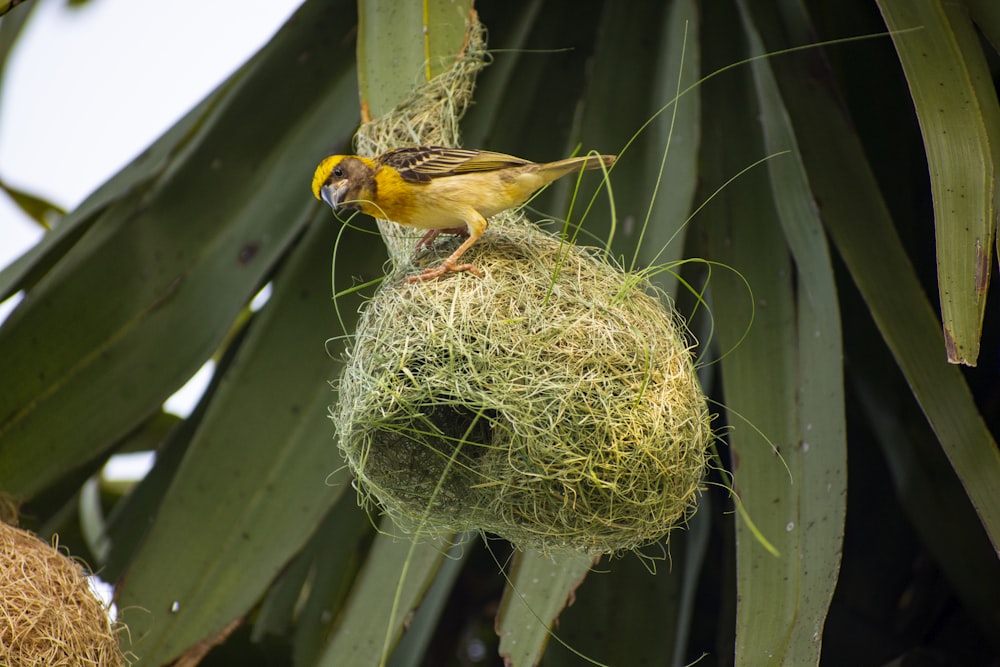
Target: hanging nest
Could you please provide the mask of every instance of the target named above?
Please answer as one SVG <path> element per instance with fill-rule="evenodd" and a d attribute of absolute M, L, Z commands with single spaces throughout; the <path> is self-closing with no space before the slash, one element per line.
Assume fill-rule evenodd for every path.
<path fill-rule="evenodd" d="M 403 528 L 424 536 L 477 529 L 500 535 L 522 548 L 618 552 L 658 540 L 691 509 L 705 470 L 710 421 L 679 320 L 647 284 L 583 250 L 527 226 L 507 226 L 488 232 L 466 257 L 485 273 L 482 279 L 466 274 L 410 285 L 403 283 L 407 271 L 391 277 L 364 310 L 339 388 L 340 403 L 335 410 L 341 445 L 366 503 L 376 500 Z M 451 248 L 446 246 L 428 254 L 438 262 Z"/>
<path fill-rule="evenodd" d="M 100 667 L 118 667 L 128 664 L 118 642 L 120 627 L 111 623 L 106 605 L 93 593 L 80 565 L 31 533 L 0 522 L 0 661 L 6 667 L 71 667 L 87 666 Z"/>
<path fill-rule="evenodd" d="M 495 217 L 488 232 L 462 258 L 484 271 L 483 279 L 464 273 L 410 285 L 403 280 L 424 267 L 413 265 L 414 231 L 380 219 L 379 227 L 394 262 L 394 270 L 363 311 L 339 387 L 339 403 L 330 410 L 339 430 L 339 444 L 356 478 L 363 505 L 380 505 L 400 527 L 422 537 L 476 529 L 496 534 L 523 548 L 604 553 L 632 549 L 660 538 L 691 511 L 703 477 L 711 434 L 709 415 L 696 378 L 680 318 L 645 280 L 612 266 L 600 253 L 575 247 L 539 230 L 517 213 Z M 361 127 L 356 140 L 359 154 L 373 155 L 404 145 L 458 145 L 458 121 L 471 99 L 475 76 L 486 63 L 484 30 L 472 14 L 466 50 L 450 70 L 418 88 L 391 113 Z M 439 262 L 456 247 L 454 239 L 423 253 L 416 263 Z"/>

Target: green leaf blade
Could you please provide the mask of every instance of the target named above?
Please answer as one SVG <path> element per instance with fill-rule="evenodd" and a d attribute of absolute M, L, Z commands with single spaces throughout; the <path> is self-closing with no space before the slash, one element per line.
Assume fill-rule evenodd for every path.
<path fill-rule="evenodd" d="M 343 95 L 357 85 L 351 61 L 343 62 L 344 46 L 308 25 L 313 19 L 293 19 L 253 63 L 239 72 L 207 122 L 183 150 L 184 158 L 100 211 L 85 233 L 36 284 L 0 330 L 0 356 L 10 361 L 0 393 L 0 479 L 9 492 L 27 499 L 70 470 L 101 458 L 115 442 L 154 411 L 201 366 L 223 341 L 237 316 L 298 238 L 316 208 L 308 190 L 309 176 L 322 150 L 315 147 L 345 137 L 357 123 L 356 109 L 343 107 Z M 329 22 L 336 7 L 312 10 Z M 103 187 L 92 196 L 107 202 Z M 327 61 L 343 63 L 330 71 Z M 324 86 L 313 85 L 322 73 Z"/>
<path fill-rule="evenodd" d="M 575 590 L 579 587 L 594 563 L 594 558 L 584 553 L 569 552 L 546 555 L 531 550 L 518 553 L 496 618 L 496 631 L 500 639 L 499 652 L 506 665 L 535 665 L 540 660 L 557 618 L 565 606 L 570 603 Z"/>
<path fill-rule="evenodd" d="M 123 579 L 118 592 L 120 605 L 151 610 L 151 616 L 137 615 L 131 624 L 138 638 L 134 651 L 164 663 L 246 613 L 283 566 L 298 551 L 333 504 L 351 487 L 349 477 L 334 443 L 326 409 L 334 396 L 329 385 L 341 360 L 330 357 L 325 342 L 339 325 L 327 290 L 327 262 L 336 231 L 318 220 L 276 277 L 274 295 L 251 327 L 191 442 L 165 496 L 154 522 Z M 356 253 L 353 261 L 344 261 L 343 271 L 353 271 L 370 260 L 364 253 Z M 165 580 L 163 571 L 171 571 L 173 576 Z"/>
<path fill-rule="evenodd" d="M 1000 553 L 1000 465 L 1000 451 L 977 408 L 967 384 L 958 369 L 948 364 L 941 353 L 944 345 L 940 324 L 923 290 L 894 226 L 863 148 L 849 118 L 845 117 L 839 100 L 828 87 L 813 85 L 815 79 L 830 80 L 830 72 L 819 72 L 792 58 L 775 61 L 775 68 L 788 105 L 812 187 L 822 205 L 822 216 L 827 230 L 869 308 L 880 331 L 971 500 L 995 549 Z"/>
<path fill-rule="evenodd" d="M 879 0 L 878 5 L 891 31 L 909 85 L 924 140 L 930 173 L 935 215 L 938 261 L 938 277 L 947 357 L 951 363 L 976 364 L 986 302 L 997 213 L 997 181 L 1000 162 L 1000 109 L 991 76 L 978 37 L 963 5 L 936 0 Z"/>

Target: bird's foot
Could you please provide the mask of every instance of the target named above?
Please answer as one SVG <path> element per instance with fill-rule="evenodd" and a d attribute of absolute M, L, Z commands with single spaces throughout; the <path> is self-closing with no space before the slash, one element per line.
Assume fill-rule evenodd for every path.
<path fill-rule="evenodd" d="M 426 281 L 435 279 L 448 273 L 459 272 L 466 272 L 471 273 L 481 279 L 483 276 L 482 272 L 472 264 L 456 264 L 447 260 L 437 267 L 427 269 L 419 274 L 409 277 L 404 281 L 409 284 Z"/>
<path fill-rule="evenodd" d="M 468 237 L 469 233 L 467 227 L 453 227 L 455 228 L 434 229 L 428 230 L 418 241 L 416 245 L 416 249 L 429 248 L 437 237 L 442 234 L 451 234 L 459 236 Z"/>

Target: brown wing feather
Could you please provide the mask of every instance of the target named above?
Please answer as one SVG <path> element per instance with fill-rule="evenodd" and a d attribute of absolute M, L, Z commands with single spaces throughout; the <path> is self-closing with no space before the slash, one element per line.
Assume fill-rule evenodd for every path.
<path fill-rule="evenodd" d="M 531 164 L 530 161 L 504 154 L 486 151 L 460 149 L 432 146 L 421 146 L 396 149 L 383 154 L 376 159 L 377 164 L 387 166 L 397 170 L 404 179 L 413 182 L 426 182 L 435 178 L 463 173 L 489 171 L 510 167 Z"/>

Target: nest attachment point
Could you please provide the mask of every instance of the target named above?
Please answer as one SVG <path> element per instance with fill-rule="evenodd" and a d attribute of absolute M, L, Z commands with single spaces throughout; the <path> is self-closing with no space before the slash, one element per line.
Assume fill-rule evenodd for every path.
<path fill-rule="evenodd" d="M 392 275 L 364 309 L 339 387 L 339 403 L 333 410 L 342 450 L 357 479 L 363 502 L 377 501 L 403 529 L 424 537 L 474 529 L 498 534 L 521 548 L 609 553 L 636 548 L 660 538 L 690 513 L 703 477 L 711 434 L 709 417 L 680 320 L 648 284 L 596 256 L 523 223 L 496 225 L 463 257 L 484 271 L 483 279 L 464 273 L 413 285 L 401 282 L 416 266 Z M 442 243 L 424 259 L 434 263 L 452 248 Z"/>
<path fill-rule="evenodd" d="M 121 626 L 114 626 L 109 618 L 107 607 L 93 592 L 80 565 L 31 533 L 0 522 L 0 653 L 3 665 L 10 667 L 34 666 L 61 667 L 88 665 L 95 667 L 120 667 L 128 663 L 119 647 L 118 636 Z"/>

